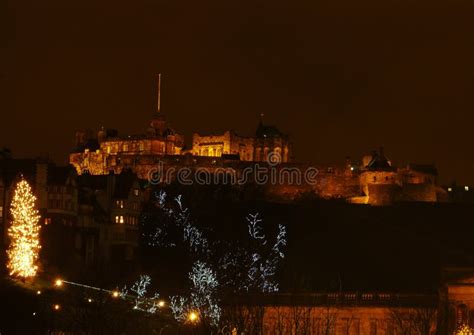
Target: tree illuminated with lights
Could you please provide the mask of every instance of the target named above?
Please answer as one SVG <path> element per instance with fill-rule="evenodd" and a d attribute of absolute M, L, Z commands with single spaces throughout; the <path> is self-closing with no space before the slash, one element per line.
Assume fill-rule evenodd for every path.
<path fill-rule="evenodd" d="M 466 325 L 462 325 L 455 333 L 455 335 L 473 335 L 473 329 Z"/>
<path fill-rule="evenodd" d="M 40 246 L 39 233 L 40 228 L 39 221 L 40 217 L 38 211 L 35 207 L 36 198 L 33 194 L 30 186 L 26 180 L 22 179 L 17 183 L 11 205 L 11 209 L 12 220 L 10 228 L 8 230 L 8 234 L 10 241 L 9 249 L 7 251 L 8 257 L 8 261 L 7 265 L 10 275 L 16 277 L 24 279 L 34 277 L 38 270 L 38 262 Z"/>

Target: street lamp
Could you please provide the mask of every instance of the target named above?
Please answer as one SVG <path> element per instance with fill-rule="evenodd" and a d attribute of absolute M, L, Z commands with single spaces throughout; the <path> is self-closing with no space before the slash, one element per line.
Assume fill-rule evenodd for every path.
<path fill-rule="evenodd" d="M 193 311 L 191 311 L 188 316 L 188 320 L 193 323 L 194 323 L 198 322 L 199 318 L 199 316 L 197 312 Z"/>

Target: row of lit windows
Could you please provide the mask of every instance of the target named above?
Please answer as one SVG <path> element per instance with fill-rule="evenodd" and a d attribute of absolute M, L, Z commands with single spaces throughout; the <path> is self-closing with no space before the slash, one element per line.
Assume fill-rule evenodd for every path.
<path fill-rule="evenodd" d="M 110 145 L 106 145 L 106 151 L 108 154 L 113 153 L 117 153 L 118 151 L 125 152 L 137 152 L 141 151 L 150 150 L 150 145 L 145 146 L 145 142 L 139 142 L 138 144 L 133 142 L 120 144 Z M 165 142 L 158 142 L 158 146 L 153 145 L 151 150 L 156 151 L 157 148 L 159 153 L 164 153 L 166 148 L 167 152 L 172 152 L 173 148 L 173 142 L 167 142 L 167 146 L 165 148 Z"/>
<path fill-rule="evenodd" d="M 128 216 L 119 215 L 115 216 L 115 223 L 120 224 L 127 224 L 134 225 L 138 224 L 138 218 L 133 216 Z"/>
<path fill-rule="evenodd" d="M 219 157 L 222 155 L 222 148 L 209 148 L 205 147 L 207 148 L 202 148 L 200 154 L 202 156 Z"/>
<path fill-rule="evenodd" d="M 144 151 L 145 149 L 145 143 L 143 142 L 139 142 L 139 144 L 133 143 L 123 143 L 121 146 L 116 144 L 117 145 L 107 145 L 106 150 L 108 154 L 113 153 L 115 153 L 120 150 L 117 149 L 121 147 L 121 151 L 126 152 L 130 151 L 128 150 L 135 151 Z"/>
<path fill-rule="evenodd" d="M 205 147 L 200 150 L 199 154 L 202 156 L 213 157 L 221 157 L 223 152 L 221 148 Z M 268 147 L 265 147 L 263 151 L 263 156 L 260 148 L 256 148 L 255 156 L 257 161 L 266 160 L 269 153 L 270 152 Z M 249 153 L 245 150 L 240 150 L 239 154 L 242 160 L 251 160 L 251 150 Z M 274 149 L 273 153 L 281 157 L 281 148 L 278 147 Z M 283 161 L 287 161 L 287 151 L 285 151 L 285 157 L 282 157 Z"/>

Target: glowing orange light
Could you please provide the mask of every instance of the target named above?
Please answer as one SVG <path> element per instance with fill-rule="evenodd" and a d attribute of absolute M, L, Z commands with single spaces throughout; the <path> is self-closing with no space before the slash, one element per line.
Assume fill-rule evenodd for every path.
<path fill-rule="evenodd" d="M 114 291 L 113 290 L 112 295 L 114 298 L 118 298 L 120 294 L 118 291 Z"/>
<path fill-rule="evenodd" d="M 57 287 L 59 287 L 63 286 L 63 280 L 61 279 L 57 279 L 56 278 L 55 283 L 54 285 Z"/>
<path fill-rule="evenodd" d="M 91 297 L 90 299 L 89 297 L 88 302 L 91 303 L 92 301 Z"/>
<path fill-rule="evenodd" d="M 38 295 L 41 295 L 42 292 L 39 290 L 35 293 Z"/>
<path fill-rule="evenodd" d="M 189 321 L 193 322 L 197 322 L 199 317 L 198 313 L 197 313 L 193 311 L 194 312 L 190 312 L 188 316 Z"/>
<path fill-rule="evenodd" d="M 158 302 L 158 306 L 161 308 L 165 306 L 165 301 L 161 300 Z"/>
<path fill-rule="evenodd" d="M 54 310 L 58 311 L 60 309 L 60 305 L 59 304 L 55 304 L 53 307 Z"/>
<path fill-rule="evenodd" d="M 12 222 L 8 230 L 8 235 L 10 240 L 10 244 L 7 251 L 8 259 L 7 265 L 10 276 L 22 278 L 29 278 L 33 277 L 37 274 L 38 268 L 37 263 L 41 246 L 39 240 L 39 232 L 40 228 L 38 211 L 35 207 L 36 198 L 33 194 L 30 186 L 26 180 L 22 179 L 17 183 L 11 205 Z"/>

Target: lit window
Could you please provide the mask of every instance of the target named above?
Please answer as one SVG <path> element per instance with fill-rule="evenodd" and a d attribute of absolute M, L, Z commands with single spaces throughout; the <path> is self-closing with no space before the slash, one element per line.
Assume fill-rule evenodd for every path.
<path fill-rule="evenodd" d="M 122 216 L 120 216 L 120 222 L 119 223 L 123 224 L 124 222 L 124 217 Z"/>
<path fill-rule="evenodd" d="M 0 217 L 3 217 L 3 206 L 0 206 Z"/>
<path fill-rule="evenodd" d="M 116 202 L 116 206 L 119 208 L 124 208 L 124 204 L 123 200 L 117 200 Z"/>
<path fill-rule="evenodd" d="M 465 191 L 469 191 L 469 186 L 465 186 Z"/>
<path fill-rule="evenodd" d="M 448 189 L 448 192 L 452 192 L 452 188 L 450 186 Z"/>
<path fill-rule="evenodd" d="M 115 216 L 115 223 L 119 223 L 119 216 Z"/>
<path fill-rule="evenodd" d="M 137 196 L 139 195 L 139 190 L 138 189 L 134 189 L 133 192 L 134 195 Z"/>
<path fill-rule="evenodd" d="M 44 223 L 46 225 L 50 224 L 51 222 L 51 218 L 45 218 Z"/>

